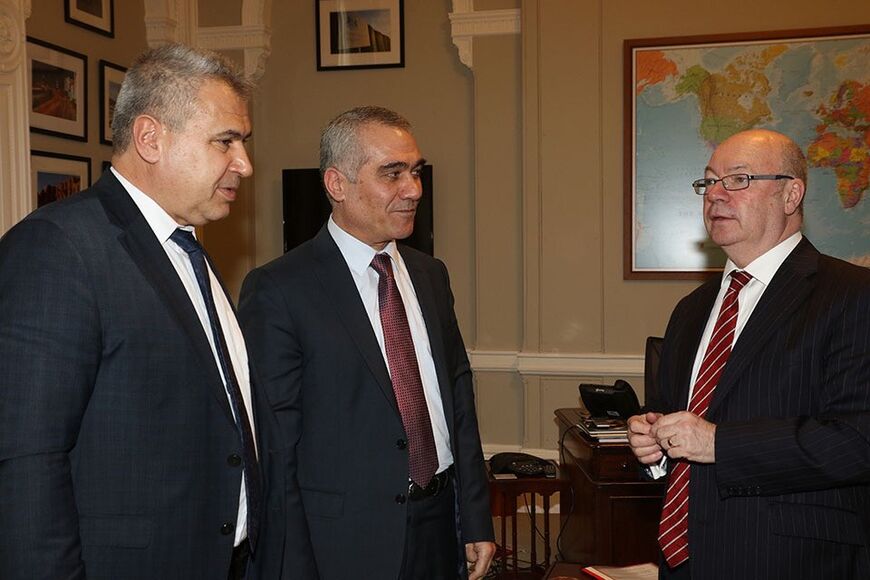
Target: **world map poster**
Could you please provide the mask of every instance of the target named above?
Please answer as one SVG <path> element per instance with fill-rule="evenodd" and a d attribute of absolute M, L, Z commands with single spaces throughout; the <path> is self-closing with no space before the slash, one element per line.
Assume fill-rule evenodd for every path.
<path fill-rule="evenodd" d="M 720 42 L 686 44 L 675 42 L 655 44 L 655 38 L 626 42 L 626 58 L 631 74 L 626 106 L 632 111 L 626 166 L 631 171 L 626 202 L 631 204 L 630 237 L 630 259 L 626 259 L 626 277 L 691 277 L 692 273 L 714 271 L 724 266 L 725 254 L 707 237 L 702 218 L 703 197 L 694 194 L 690 183 L 701 177 L 714 147 L 733 134 L 751 128 L 767 128 L 787 134 L 802 147 L 809 164 L 808 184 L 804 207 L 804 233 L 820 251 L 870 268 L 870 26 L 860 33 L 821 36 L 821 32 L 771 40 L 729 40 Z"/>

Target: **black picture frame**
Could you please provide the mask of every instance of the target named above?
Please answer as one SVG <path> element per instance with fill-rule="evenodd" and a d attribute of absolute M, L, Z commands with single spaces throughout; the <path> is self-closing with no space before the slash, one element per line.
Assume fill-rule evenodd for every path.
<path fill-rule="evenodd" d="M 114 39 L 114 0 L 64 0 L 65 21 L 69 23 Z"/>
<path fill-rule="evenodd" d="M 404 68 L 404 25 L 403 0 L 315 0 L 317 71 L 381 68 Z"/>
<path fill-rule="evenodd" d="M 48 135 L 81 141 L 87 141 L 88 119 L 88 107 L 87 56 L 53 44 L 31 37 L 27 37 L 27 70 L 30 93 L 29 116 L 31 131 Z"/>
<path fill-rule="evenodd" d="M 109 145 L 113 144 L 111 123 L 112 119 L 112 113 L 117 95 L 126 73 L 127 68 L 110 62 L 105 60 L 99 60 L 99 67 L 100 99 L 100 142 Z"/>
<path fill-rule="evenodd" d="M 80 156 L 37 150 L 31 150 L 31 175 L 33 200 L 36 207 L 58 200 L 90 187 L 91 183 L 91 164 L 89 158 Z"/>

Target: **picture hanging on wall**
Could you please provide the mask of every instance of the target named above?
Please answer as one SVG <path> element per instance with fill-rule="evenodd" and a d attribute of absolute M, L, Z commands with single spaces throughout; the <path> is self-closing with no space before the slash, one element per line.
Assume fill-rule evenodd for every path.
<path fill-rule="evenodd" d="M 404 47 L 403 0 L 315 0 L 317 40 L 317 70 L 404 67 Z"/>
<path fill-rule="evenodd" d="M 106 36 L 114 38 L 114 0 L 65 0 L 65 18 L 66 22 L 76 25 Z"/>
<path fill-rule="evenodd" d="M 87 56 L 28 36 L 27 41 L 28 64 L 27 69 L 30 91 L 30 126 L 32 131 L 45 134 L 83 141 L 87 140 Z"/>
<path fill-rule="evenodd" d="M 100 60 L 99 65 L 100 89 L 100 139 L 101 143 L 112 145 L 112 130 L 111 125 L 113 117 L 114 106 L 127 70 L 128 69 L 104 60 Z"/>
<path fill-rule="evenodd" d="M 31 154 L 31 180 L 37 207 L 68 197 L 88 187 L 91 179 L 90 160 L 86 157 L 33 150 Z"/>
<path fill-rule="evenodd" d="M 772 129 L 790 136 L 807 155 L 809 187 L 804 202 L 804 232 L 821 251 L 859 265 L 870 266 L 870 120 L 868 97 L 870 92 L 870 25 L 685 37 L 629 39 L 624 42 L 624 279 L 699 279 L 722 271 L 727 256 L 709 237 L 704 225 L 704 198 L 693 191 L 692 181 L 705 177 L 704 168 L 714 148 L 735 133 L 752 128 Z"/>

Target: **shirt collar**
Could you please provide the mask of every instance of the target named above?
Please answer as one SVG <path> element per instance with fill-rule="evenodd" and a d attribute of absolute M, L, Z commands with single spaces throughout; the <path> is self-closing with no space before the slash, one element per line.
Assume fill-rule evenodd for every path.
<path fill-rule="evenodd" d="M 802 239 L 802 235 L 799 231 L 794 234 L 760 256 L 747 265 L 743 270 L 747 272 L 755 279 L 767 286 L 771 281 L 781 265 Z M 723 272 L 722 285 L 730 282 L 730 273 L 734 270 L 740 269 L 728 258 Z"/>
<path fill-rule="evenodd" d="M 366 273 L 376 253 L 387 253 L 392 259 L 394 263 L 398 263 L 398 250 L 395 240 L 390 241 L 380 252 L 375 251 L 372 247 L 361 241 L 338 226 L 330 215 L 327 224 L 328 230 L 352 272 L 356 275 L 362 275 Z"/>
<path fill-rule="evenodd" d="M 183 227 L 176 223 L 162 207 L 154 200 L 134 185 L 119 173 L 113 166 L 109 168 L 130 196 L 144 217 L 161 244 L 165 244 L 175 230 L 181 227 L 186 230 L 193 231 L 193 227 L 187 226 Z"/>

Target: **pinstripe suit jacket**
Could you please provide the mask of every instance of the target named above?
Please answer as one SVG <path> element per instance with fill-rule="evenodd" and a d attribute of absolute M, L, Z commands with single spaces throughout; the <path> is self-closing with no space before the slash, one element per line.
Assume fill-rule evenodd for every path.
<path fill-rule="evenodd" d="M 780 267 L 737 340 L 705 417 L 716 425 L 715 464 L 691 466 L 688 564 L 671 571 L 662 563 L 662 578 L 691 576 L 696 579 L 773 579 L 870 578 L 870 324 L 870 271 L 819 253 L 805 238 Z M 686 409 L 692 363 L 720 285 L 715 279 L 682 299 L 673 313 L 666 332 L 660 370 L 660 400 L 650 401 L 652 408 L 666 413 Z"/>

